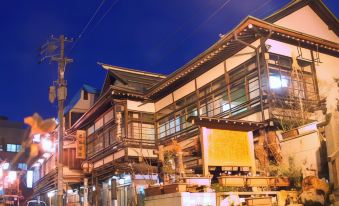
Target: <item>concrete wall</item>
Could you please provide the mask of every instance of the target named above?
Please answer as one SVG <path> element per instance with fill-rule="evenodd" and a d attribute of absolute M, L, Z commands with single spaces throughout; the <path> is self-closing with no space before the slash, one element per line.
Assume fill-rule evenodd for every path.
<path fill-rule="evenodd" d="M 336 82 L 335 83 L 334 78 L 339 78 L 339 67 L 338 69 L 339 62 L 339 58 L 323 54 L 320 54 L 320 59 L 322 63 L 319 63 L 316 67 L 319 91 L 321 97 L 326 98 L 327 113 L 331 113 L 332 117 L 329 123 L 325 128 L 326 141 L 327 151 L 328 156 L 330 156 L 339 150 L 339 113 L 337 110 L 337 99 L 339 99 L 339 89 Z M 337 154 L 329 163 L 329 168 L 330 182 L 339 190 L 338 174 L 339 168 L 339 158 Z M 335 180 L 335 173 L 337 176 Z M 333 171 L 336 170 L 337 172 Z"/>
<path fill-rule="evenodd" d="M 281 148 L 281 154 L 283 158 L 283 162 L 288 165 L 289 161 L 289 157 L 293 157 L 296 166 L 301 168 L 302 164 L 303 166 L 303 161 L 306 160 L 306 167 L 310 168 L 317 169 L 317 171 L 321 171 L 321 167 L 320 154 L 320 148 L 321 146 L 317 131 L 313 131 L 312 133 L 306 134 L 301 135 L 287 140 L 283 140 L 280 144 Z"/>

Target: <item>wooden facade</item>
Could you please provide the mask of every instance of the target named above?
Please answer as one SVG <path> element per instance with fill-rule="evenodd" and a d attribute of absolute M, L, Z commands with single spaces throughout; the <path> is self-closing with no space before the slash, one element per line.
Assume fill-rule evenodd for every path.
<path fill-rule="evenodd" d="M 173 139 L 179 144 L 185 154 L 183 158 L 185 173 L 190 175 L 212 172 L 215 168 L 203 168 L 203 160 L 200 141 L 203 127 L 252 132 L 255 157 L 259 162 L 253 173 L 264 174 L 266 165 L 264 161 L 272 160 L 281 163 L 279 139 L 275 130 L 280 129 L 284 130 L 321 119 L 324 109 L 321 92 L 326 88 L 323 83 L 336 75 L 330 70 L 339 60 L 338 22 L 319 0 L 311 1 L 302 0 L 291 4 L 264 20 L 248 17 L 204 52 L 167 77 L 163 75 L 99 63 L 108 72 L 99 98 L 89 110 L 71 127 L 69 131 L 86 130 L 86 161 L 93 165 L 93 172 L 88 176 L 92 190 L 90 197 L 90 203 L 98 205 L 103 205 L 102 194 L 109 194 L 108 186 L 114 178 L 123 179 L 126 174 L 133 176 L 157 173 L 158 150 L 161 146 L 165 150 L 173 145 Z M 330 39 L 319 37 L 312 33 L 304 32 L 280 25 L 280 20 L 308 6 L 312 12 L 330 26 Z M 124 184 L 118 187 L 127 194 L 118 200 L 127 204 L 134 200 L 130 187 L 133 183 Z M 223 171 L 249 173 L 248 169 L 239 167 L 235 169 L 231 166 L 222 168 Z M 320 76 L 318 72 L 332 72 L 329 77 Z M 338 41 L 333 41 L 332 35 L 336 35 Z"/>

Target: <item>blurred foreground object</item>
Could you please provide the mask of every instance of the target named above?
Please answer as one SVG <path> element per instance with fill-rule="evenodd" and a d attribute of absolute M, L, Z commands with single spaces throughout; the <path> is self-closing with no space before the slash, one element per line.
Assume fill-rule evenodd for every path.
<path fill-rule="evenodd" d="M 329 188 L 328 184 L 324 181 L 316 177 L 312 176 L 307 176 L 309 177 L 304 178 L 302 182 L 302 189 L 303 191 L 300 197 L 302 203 L 307 206 L 308 205 L 316 204 L 321 205 L 325 205 L 325 201 L 328 193 L 329 192 Z"/>
<path fill-rule="evenodd" d="M 31 116 L 24 118 L 24 122 L 29 125 L 31 126 L 31 131 L 30 135 L 39 134 L 45 134 L 51 132 L 55 129 L 57 125 L 55 120 L 51 118 L 49 119 L 43 120 L 39 114 L 38 113 L 34 113 L 33 116 Z"/>

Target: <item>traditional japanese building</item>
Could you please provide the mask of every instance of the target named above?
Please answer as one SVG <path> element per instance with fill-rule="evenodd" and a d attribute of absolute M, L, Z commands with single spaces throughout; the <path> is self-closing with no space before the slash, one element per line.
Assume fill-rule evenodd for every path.
<path fill-rule="evenodd" d="M 257 122 L 264 122 L 268 124 L 265 136 L 254 132 L 255 140 L 266 144 L 267 154 L 259 144 L 256 148 L 256 157 L 259 161 L 258 168 L 265 166 L 265 157 L 273 159 L 278 162 L 282 161 L 280 141 L 286 141 L 274 130 L 290 130 L 314 121 L 323 121 L 325 109 L 320 100 L 327 98 L 327 113 L 335 102 L 335 91 L 329 85 L 336 77 L 335 66 L 338 61 L 338 27 L 337 20 L 324 5 L 321 1 L 294 1 L 281 10 L 264 20 L 248 17 L 230 32 L 222 36 L 220 40 L 210 48 L 156 85 L 147 92 L 147 97 L 155 102 L 155 113 L 157 132 L 157 140 L 161 146 L 168 144 L 170 139 L 175 138 L 188 150 L 196 148 L 192 139 L 199 139 L 199 127 L 186 120 L 191 116 L 195 116 L 225 119 L 236 119 Z M 305 149 L 309 152 L 302 155 L 305 159 L 311 154 L 309 161 L 319 170 L 323 167 L 314 155 L 320 148 L 309 144 Z M 186 167 L 196 171 L 201 169 L 201 157 L 197 156 L 185 159 Z M 302 23 L 306 18 L 313 23 L 307 26 Z M 303 157 L 298 157 L 299 164 Z"/>
<path fill-rule="evenodd" d="M 314 168 L 314 175 L 327 178 L 327 170 L 322 166 L 327 165 L 326 150 L 324 150 L 324 141 L 337 142 L 338 137 L 334 131 L 338 123 L 336 119 L 331 119 L 329 114 L 336 112 L 338 94 L 335 81 L 339 76 L 337 65 L 339 65 L 339 27 L 338 20 L 320 0 L 301 0 L 292 2 L 265 19 L 259 19 L 249 16 L 204 52 L 168 76 L 137 70 L 99 63 L 108 72 L 99 98 L 94 104 L 69 130 L 73 131 L 80 130 L 86 131 L 86 162 L 94 168 L 88 176 L 91 187 L 89 201 L 94 205 L 124 205 L 137 201 L 136 196 L 153 178 L 158 158 L 163 151 L 171 150 L 174 141 L 183 153 L 183 167 L 186 174 L 212 174 L 217 168 L 222 172 L 251 175 L 260 174 L 267 175 L 268 162 L 287 163 L 292 157 L 297 165 L 307 164 L 307 168 Z M 330 169 L 330 182 L 338 190 L 338 150 L 330 145 L 329 153 Z M 220 140 L 220 144 L 214 144 L 216 139 Z M 226 154 L 218 154 L 222 150 Z M 137 191 L 132 187 L 136 185 Z"/>
<path fill-rule="evenodd" d="M 63 174 L 64 190 L 66 194 L 65 203 L 69 205 L 81 205 L 80 194 L 83 192 L 81 188 L 84 176 L 81 166 L 86 154 L 84 142 L 80 143 L 82 134 L 74 132 L 68 130 L 94 103 L 97 97 L 98 93 L 94 87 L 87 85 L 83 85 L 81 89 L 74 95 L 65 108 L 64 113 L 64 123 L 66 130 L 64 137 L 63 154 Z M 57 157 L 56 153 L 57 133 L 57 127 L 55 131 L 49 134 L 37 135 L 31 137 L 29 144 L 35 144 L 38 146 L 37 153 L 30 158 L 29 165 L 33 178 L 33 186 L 32 184 L 33 192 L 32 199 L 38 199 L 50 205 L 55 205 L 57 200 L 56 189 L 57 191 Z M 83 145 L 83 150 L 79 152 L 79 150 Z"/>
<path fill-rule="evenodd" d="M 137 201 L 136 190 L 135 192 L 131 184 L 136 184 L 137 188 L 140 189 L 157 179 L 153 175 L 156 171 L 157 159 L 156 148 L 156 140 L 154 120 L 154 102 L 146 102 L 145 93 L 151 87 L 165 78 L 163 75 L 108 65 L 99 63 L 100 66 L 107 70 L 107 74 L 103 86 L 100 97 L 90 109 L 75 123 L 71 129 L 86 131 L 86 146 L 87 150 L 86 161 L 90 164 L 93 169 L 89 178 L 89 183 L 92 189 L 89 193 L 89 200 L 90 204 L 94 205 L 112 204 L 111 187 L 112 181 L 116 182 L 119 205 L 126 205 Z"/>

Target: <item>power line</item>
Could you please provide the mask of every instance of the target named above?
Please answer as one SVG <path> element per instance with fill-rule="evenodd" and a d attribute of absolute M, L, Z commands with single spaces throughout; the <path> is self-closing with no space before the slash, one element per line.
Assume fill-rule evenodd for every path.
<path fill-rule="evenodd" d="M 183 42 L 184 42 L 192 36 L 192 34 L 199 30 L 200 28 L 201 27 L 209 21 L 225 7 L 231 0 L 226 0 L 228 1 L 225 1 L 223 5 L 222 5 L 214 12 L 204 21 L 200 24 L 181 41 L 177 44 L 178 46 L 174 48 L 169 52 L 162 57 L 156 64 L 157 65 L 161 63 L 164 59 L 170 55 L 180 47 Z M 263 8 L 272 1 L 270 0 L 268 0 L 262 4 L 261 5 L 250 12 L 248 13 L 250 14 L 254 14 Z M 264 14 L 268 14 L 266 13 L 273 11 L 271 10 L 276 10 L 276 8 L 272 8 L 265 12 Z M 283 5 L 287 3 L 285 1 Z"/>
<path fill-rule="evenodd" d="M 87 29 L 90 24 L 93 20 L 100 9 L 103 5 L 106 0 L 102 0 L 102 1 L 98 7 L 95 11 L 91 18 L 85 26 L 79 35 L 78 38 L 81 38 L 84 33 Z"/>
<path fill-rule="evenodd" d="M 209 21 L 225 7 L 231 0 L 227 0 L 216 10 L 205 20 L 201 23 L 186 36 L 183 40 L 179 42 L 178 46 L 173 49 L 169 52 L 159 61 L 158 60 L 158 64 L 164 60 L 167 56 L 171 54 L 184 42 L 188 39 L 205 24 Z"/>
<path fill-rule="evenodd" d="M 92 22 L 99 11 L 104 4 L 106 0 L 102 0 L 101 2 L 89 20 L 82 30 L 79 34 L 72 46 L 70 50 L 70 54 L 74 48 L 77 44 L 79 40 L 83 35 L 86 31 L 89 26 Z"/>
<path fill-rule="evenodd" d="M 101 17 L 93 27 L 91 31 L 89 32 L 92 33 L 95 29 L 103 20 L 109 13 L 114 6 L 119 2 L 119 0 L 115 0 L 111 5 Z"/>
<path fill-rule="evenodd" d="M 284 5 L 285 5 L 289 2 L 291 1 L 289 0 L 285 1 L 287 2 L 284 1 L 281 5 L 280 3 L 279 6 L 266 10 L 259 18 L 263 18 L 268 17 L 266 16 L 272 14 L 273 11 L 275 11 L 280 8 Z"/>
<path fill-rule="evenodd" d="M 257 12 L 264 7 L 273 0 L 269 0 L 267 1 L 260 6 L 256 8 L 256 9 L 249 13 L 250 14 L 255 15 L 256 11 Z"/>

